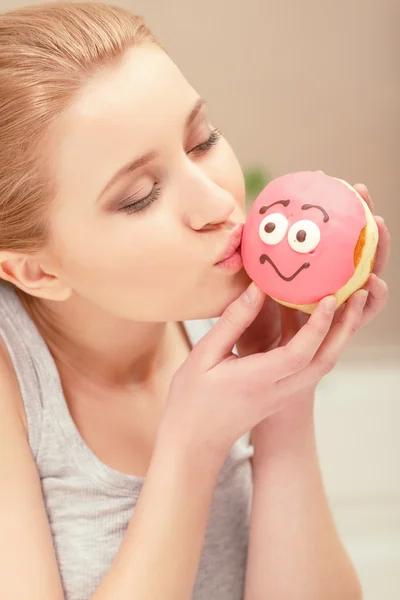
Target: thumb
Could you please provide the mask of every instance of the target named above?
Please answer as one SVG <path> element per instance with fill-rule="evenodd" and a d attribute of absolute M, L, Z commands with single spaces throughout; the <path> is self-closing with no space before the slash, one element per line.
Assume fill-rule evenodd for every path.
<path fill-rule="evenodd" d="M 234 346 L 240 337 L 254 320 L 262 308 L 265 298 L 265 294 L 252 282 L 243 294 L 242 294 L 227 307 L 211 330 L 199 341 L 193 349 L 191 355 L 201 369 L 208 370 L 215 366 L 230 355 Z"/>

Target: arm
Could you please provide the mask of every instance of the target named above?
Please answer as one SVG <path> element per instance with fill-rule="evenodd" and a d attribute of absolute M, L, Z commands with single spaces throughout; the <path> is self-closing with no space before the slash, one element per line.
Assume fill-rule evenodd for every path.
<path fill-rule="evenodd" d="M 15 600 L 63 600 L 64 597 L 53 546 L 51 533 L 42 496 L 40 481 L 30 449 L 23 417 L 22 400 L 19 395 L 18 385 L 3 355 L 4 350 L 0 349 L 0 487 L 0 597 Z"/>
<path fill-rule="evenodd" d="M 136 508 L 120 549 L 103 581 L 92 597 L 93 600 L 149 600 L 188 600 L 191 596 L 198 568 L 206 525 L 218 472 L 214 461 L 208 461 L 203 454 L 191 455 L 173 441 L 161 436 Z M 0 352 L 0 480 L 1 484 L 0 505 L 0 597 L 15 600 L 63 600 L 64 596 L 42 494 L 39 476 L 29 446 L 26 429 L 21 411 L 18 385 Z"/>
<path fill-rule="evenodd" d="M 93 596 L 91 600 L 126 600 L 130 598 L 137 600 L 187 600 L 191 598 L 196 577 L 212 498 L 217 479 L 218 469 L 200 455 L 190 456 L 171 439 L 164 440 L 161 434 L 142 490 L 133 516 L 120 549 L 107 575 Z"/>
<path fill-rule="evenodd" d="M 337 533 L 324 490 L 317 454 L 314 431 L 312 394 L 308 394 L 300 401 L 296 398 L 296 407 L 285 410 L 267 419 L 253 430 L 252 441 L 255 451 L 253 462 L 253 474 L 254 488 L 245 600 L 322 600 L 361 600 L 362 594 L 357 575 Z"/>

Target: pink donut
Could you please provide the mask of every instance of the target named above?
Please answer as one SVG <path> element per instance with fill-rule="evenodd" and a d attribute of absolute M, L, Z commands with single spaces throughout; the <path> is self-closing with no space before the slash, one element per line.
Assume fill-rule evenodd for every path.
<path fill-rule="evenodd" d="M 355 291 L 364 285 L 372 268 L 378 240 L 378 229 L 368 206 L 355 189 L 346 182 L 319 172 L 306 171 L 287 174 L 277 178 L 268 184 L 255 200 L 244 227 L 241 248 L 244 267 L 251 279 L 265 292 L 283 304 L 295 307 L 306 312 L 312 312 L 320 299 L 331 294 L 336 295 L 339 306 Z"/>

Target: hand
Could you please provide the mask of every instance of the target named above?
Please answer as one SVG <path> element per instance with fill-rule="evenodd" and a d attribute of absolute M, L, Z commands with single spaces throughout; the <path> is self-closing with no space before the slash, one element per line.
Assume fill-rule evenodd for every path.
<path fill-rule="evenodd" d="M 237 347 L 239 356 L 247 356 L 256 352 L 265 351 L 287 343 L 296 332 L 307 322 L 309 315 L 280 305 L 270 298 L 266 297 L 263 307 L 254 321 L 238 340 Z M 380 278 L 388 261 L 390 250 L 390 236 L 383 219 L 379 216 L 375 216 L 379 232 L 379 241 L 373 271 L 364 288 L 369 292 L 368 297 L 360 325 L 362 327 L 369 323 L 382 311 L 386 304 L 388 295 L 386 283 Z M 354 187 L 363 198 L 373 213 L 373 205 L 367 187 L 363 184 L 355 184 Z M 345 307 L 343 304 L 336 312 L 334 320 L 335 324 L 339 320 Z"/>
<path fill-rule="evenodd" d="M 264 353 L 260 352 L 244 357 L 238 357 L 231 351 L 239 338 L 256 318 L 265 302 L 265 295 L 252 283 L 248 289 L 255 294 L 253 301 L 246 300 L 246 294 L 242 295 L 227 308 L 214 326 L 194 347 L 189 356 L 173 377 L 160 429 L 165 434 L 182 443 L 182 451 L 207 453 L 218 460 L 225 456 L 234 442 L 272 414 L 284 409 L 296 393 L 314 386 L 332 367 L 353 333 L 358 329 L 362 316 L 362 308 L 366 298 L 366 291 L 354 294 L 332 332 L 331 327 L 336 305 L 336 299 L 330 296 L 322 300 L 306 324 L 284 345 Z"/>
<path fill-rule="evenodd" d="M 255 351 L 266 350 L 271 347 L 285 346 L 307 322 L 309 318 L 308 314 L 285 307 L 267 298 L 257 318 L 243 334 L 237 344 L 239 356 L 247 356 Z M 387 303 L 388 291 L 386 283 L 380 278 L 387 264 L 390 252 L 390 236 L 382 217 L 375 216 L 379 232 L 379 241 L 374 265 L 372 273 L 364 288 L 369 293 L 361 318 L 358 323 L 357 330 L 371 322 L 383 309 Z M 285 409 L 275 416 L 266 420 L 254 428 L 252 432 L 252 440 L 262 440 L 266 434 L 266 429 L 288 420 L 298 422 L 303 420 L 307 421 L 313 412 L 315 388 L 319 381 L 315 381 L 315 385 L 311 385 L 306 389 L 294 391 L 295 396 Z M 332 324 L 332 330 L 329 336 L 335 336 L 345 315 L 346 305 L 353 301 L 351 296 L 336 312 Z M 367 187 L 361 183 L 353 186 L 367 203 L 373 213 L 373 205 Z M 331 370 L 340 356 L 328 358 Z M 344 350 L 352 336 L 342 346 Z M 353 324 L 352 335 L 356 331 Z"/>
<path fill-rule="evenodd" d="M 390 235 L 382 217 L 374 215 L 379 231 L 379 241 L 374 265 L 371 276 L 364 287 L 369 293 L 367 302 L 364 311 L 361 326 L 362 327 L 371 322 L 383 309 L 387 303 L 388 295 L 388 289 L 386 284 L 381 278 L 388 261 L 390 253 Z M 355 184 L 354 187 L 367 203 L 372 213 L 374 212 L 373 204 L 367 188 L 364 184 Z M 339 318 L 343 308 L 341 306 L 335 319 Z"/>

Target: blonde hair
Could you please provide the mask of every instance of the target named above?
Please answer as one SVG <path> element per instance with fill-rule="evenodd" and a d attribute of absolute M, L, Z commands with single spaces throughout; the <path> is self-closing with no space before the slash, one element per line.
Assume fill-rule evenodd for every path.
<path fill-rule="evenodd" d="M 143 42 L 151 42 L 164 49 L 146 25 L 143 18 L 117 6 L 101 3 L 55 2 L 18 9 L 0 14 L 0 250 L 33 253 L 43 248 L 49 239 L 48 211 L 56 192 L 56 182 L 52 180 L 48 166 L 49 150 L 46 146 L 52 125 L 74 99 L 88 79 L 102 69 L 117 65 L 123 60 L 126 50 Z"/>

